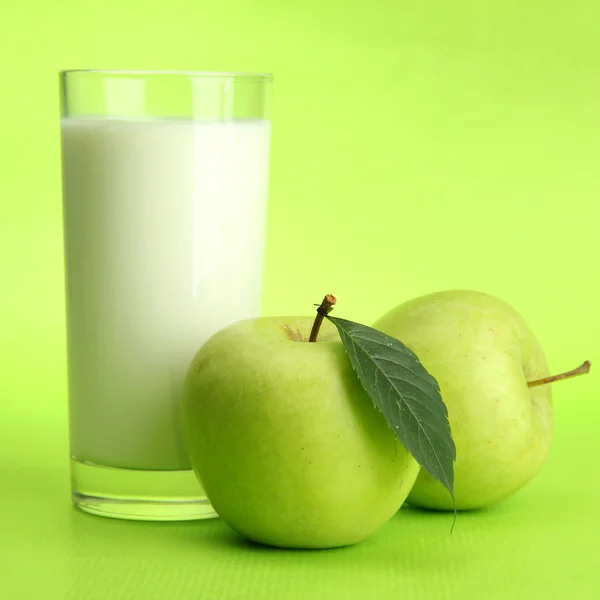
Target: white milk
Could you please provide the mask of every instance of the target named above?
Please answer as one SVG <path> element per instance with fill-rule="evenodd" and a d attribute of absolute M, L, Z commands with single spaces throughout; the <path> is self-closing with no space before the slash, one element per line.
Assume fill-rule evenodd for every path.
<path fill-rule="evenodd" d="M 199 122 L 170 120 L 133 120 L 69 118 L 62 120 L 63 173 L 67 283 L 71 454 L 76 460 L 123 468 L 177 470 L 190 468 L 180 433 L 179 400 L 184 373 L 197 348 L 212 334 L 230 322 L 260 315 L 265 217 L 266 210 L 270 128 L 268 121 Z"/>

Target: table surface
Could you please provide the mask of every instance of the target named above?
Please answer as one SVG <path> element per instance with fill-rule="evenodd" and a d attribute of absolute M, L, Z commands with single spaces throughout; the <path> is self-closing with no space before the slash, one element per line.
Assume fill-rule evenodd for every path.
<path fill-rule="evenodd" d="M 532 483 L 509 500 L 492 508 L 460 514 L 454 532 L 450 535 L 451 515 L 405 508 L 368 540 L 351 548 L 319 551 L 278 550 L 251 544 L 236 535 L 219 519 L 192 522 L 158 523 L 120 521 L 84 514 L 70 505 L 65 422 L 61 419 L 39 420 L 28 414 L 0 410 L 0 597 L 4 600 L 60 599 L 65 600 L 136 600 L 204 598 L 319 599 L 407 598 L 464 599 L 600 598 L 600 560 L 597 548 L 600 537 L 600 486 L 597 479 L 597 417 L 591 418 L 588 428 L 570 427 L 568 420 L 557 429 L 553 451 L 544 469 Z M 577 400 L 564 393 L 560 402 Z"/>

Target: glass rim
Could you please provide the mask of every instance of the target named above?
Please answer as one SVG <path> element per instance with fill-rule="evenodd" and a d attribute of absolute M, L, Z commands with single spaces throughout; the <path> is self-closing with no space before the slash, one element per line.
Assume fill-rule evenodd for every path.
<path fill-rule="evenodd" d="M 268 81 L 273 79 L 273 74 L 266 72 L 252 72 L 218 71 L 186 70 L 156 70 L 96 69 L 65 69 L 58 71 L 62 78 L 72 74 L 86 74 L 84 73 L 103 75 L 128 76 L 183 76 L 203 78 L 256 79 L 260 79 Z"/>

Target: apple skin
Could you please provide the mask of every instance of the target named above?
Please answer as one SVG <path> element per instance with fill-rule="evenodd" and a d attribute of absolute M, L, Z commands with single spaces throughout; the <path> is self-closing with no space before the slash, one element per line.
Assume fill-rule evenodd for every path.
<path fill-rule="evenodd" d="M 333 325 L 325 320 L 316 343 L 290 339 L 300 335 L 307 341 L 313 317 L 272 317 L 238 322 L 216 333 L 197 353 L 190 366 L 185 380 L 183 406 L 185 436 L 191 463 L 211 503 L 221 518 L 241 535 L 259 543 L 288 548 L 326 548 L 350 545 L 365 539 L 395 514 L 404 501 L 418 474 L 419 466 L 398 440 L 359 382 Z"/>
<path fill-rule="evenodd" d="M 375 323 L 374 327 L 400 340 L 416 353 L 424 366 L 438 381 L 443 399 L 448 409 L 451 428 L 457 451 L 455 467 L 455 494 L 458 509 L 470 509 L 483 507 L 507 498 L 525 485 L 541 468 L 549 453 L 553 431 L 551 385 L 529 388 L 526 382 L 548 376 L 547 362 L 540 345 L 522 317 L 507 303 L 489 295 L 472 291 L 457 290 L 438 292 L 406 302 L 387 313 Z M 408 499 L 409 504 L 432 509 L 453 509 L 451 497 L 442 486 L 422 469 Z"/>

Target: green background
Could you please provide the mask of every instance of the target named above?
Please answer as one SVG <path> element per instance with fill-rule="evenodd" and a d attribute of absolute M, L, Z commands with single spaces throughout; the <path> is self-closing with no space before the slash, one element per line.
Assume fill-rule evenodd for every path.
<path fill-rule="evenodd" d="M 368 323 L 405 299 L 438 289 L 467 287 L 499 295 L 522 311 L 544 346 L 554 371 L 566 370 L 598 355 L 600 289 L 598 281 L 600 194 L 600 4 L 595 0 L 316 1 L 242 0 L 161 2 L 0 0 L 0 596 L 7 599 L 302 598 L 598 598 L 597 544 L 600 535 L 597 432 L 600 421 L 599 386 L 594 375 L 555 386 L 556 436 L 553 452 L 543 472 L 522 492 L 498 507 L 461 516 L 451 537 L 449 516 L 403 510 L 367 542 L 352 548 L 323 552 L 276 551 L 247 545 L 218 521 L 172 524 L 126 523 L 91 517 L 70 508 L 67 470 L 66 381 L 58 123 L 57 71 L 62 68 L 135 68 L 270 71 L 276 73 L 273 151 L 264 313 L 310 313 L 326 291 L 338 295 L 337 315 Z"/>

